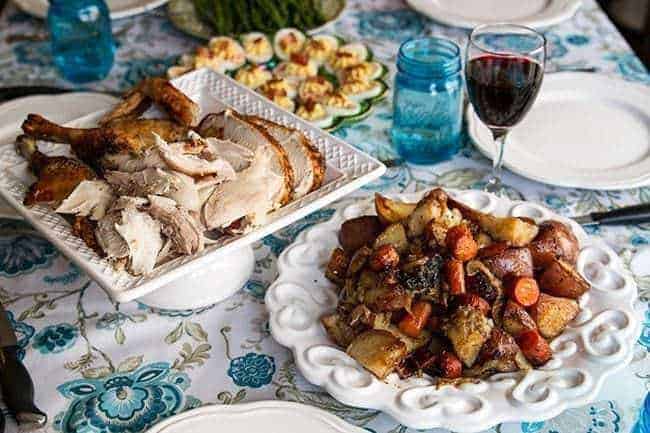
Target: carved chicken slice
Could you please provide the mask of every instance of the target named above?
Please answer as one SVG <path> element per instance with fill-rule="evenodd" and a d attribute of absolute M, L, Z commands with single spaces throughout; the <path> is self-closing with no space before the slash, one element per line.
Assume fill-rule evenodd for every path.
<path fill-rule="evenodd" d="M 107 153 L 115 153 L 128 152 L 139 154 L 144 150 L 151 147 L 155 144 L 153 132 L 167 141 L 178 141 L 187 136 L 187 128 L 169 120 L 153 119 L 137 119 L 117 120 L 112 122 L 108 125 L 96 128 L 71 128 L 58 125 L 36 114 L 29 114 L 22 126 L 23 131 L 29 136 L 45 140 L 70 144 L 74 153 L 82 160 L 93 166 L 98 166 L 102 156 Z"/>
<path fill-rule="evenodd" d="M 19 136 L 16 142 L 18 150 L 29 163 L 29 168 L 38 180 L 30 186 L 23 201 L 26 206 L 31 206 L 38 203 L 57 202 L 65 199 L 82 181 L 96 178 L 95 173 L 88 167 L 80 161 L 66 156 L 49 156 L 42 153 L 37 149 L 35 140 L 25 136 Z"/>
<path fill-rule="evenodd" d="M 192 126 L 198 124 L 199 106 L 167 80 L 162 78 L 147 78 L 142 81 L 131 91 L 125 95 L 124 100 L 120 103 L 110 112 L 102 118 L 101 123 L 106 124 L 117 119 L 130 118 L 136 118 L 147 110 L 153 101 L 167 112 L 172 119 L 185 126 Z"/>
<path fill-rule="evenodd" d="M 229 140 L 223 140 L 212 137 L 205 138 L 205 139 L 218 155 L 225 159 L 231 165 L 235 172 L 239 172 L 248 167 L 254 159 L 254 152 L 249 148 Z"/>
<path fill-rule="evenodd" d="M 151 195 L 161 195 L 172 199 L 182 206 L 190 210 L 199 212 L 201 204 L 199 197 L 198 190 L 192 178 L 181 173 L 155 168 L 148 168 L 139 172 L 131 173 L 115 171 L 109 171 L 105 172 L 105 177 L 107 181 L 115 190 L 118 195 L 126 195 L 144 197 Z"/>
<path fill-rule="evenodd" d="M 212 193 L 204 204 L 202 215 L 204 223 L 208 230 L 224 228 L 245 217 L 247 223 L 253 226 L 262 224 L 267 214 L 282 205 L 281 199 L 285 178 L 273 171 L 273 160 L 274 156 L 269 148 L 260 147 L 256 153 L 254 160 L 250 167 L 239 173 L 236 179 L 217 185 Z"/>
<path fill-rule="evenodd" d="M 176 251 L 186 255 L 193 254 L 204 249 L 203 231 L 194 217 L 190 214 L 188 210 L 178 205 L 175 201 L 168 198 L 154 195 L 149 195 L 149 202 L 150 204 L 148 210 L 151 216 L 162 224 L 162 232 L 172 241 Z"/>
<path fill-rule="evenodd" d="M 262 127 L 283 146 L 287 154 L 293 170 L 294 180 L 293 186 L 294 192 L 293 198 L 299 198 L 320 187 L 324 179 L 326 169 L 325 160 L 323 156 L 300 131 L 272 122 L 260 117 L 254 116 L 245 117 L 252 122 Z"/>
<path fill-rule="evenodd" d="M 101 166 L 106 170 L 113 170 L 132 173 L 144 170 L 148 168 L 167 168 L 167 164 L 163 159 L 157 147 L 153 147 L 143 151 L 141 154 L 135 154 L 127 152 L 112 154 L 107 154 L 102 158 Z"/>
<path fill-rule="evenodd" d="M 245 117 L 231 110 L 226 110 L 222 113 L 207 115 L 196 129 L 202 137 L 214 137 L 231 141 L 247 148 L 254 152 L 257 159 L 258 149 L 269 149 L 265 153 L 270 159 L 270 171 L 284 181 L 278 194 L 278 200 L 281 206 L 291 201 L 293 190 L 293 171 L 285 149 L 263 128 L 245 119 Z"/>
<path fill-rule="evenodd" d="M 126 242 L 116 229 L 116 225 L 121 222 L 121 212 L 112 212 L 107 214 L 97 222 L 97 227 L 95 233 L 96 240 L 102 250 L 108 259 L 117 260 L 126 258 L 129 254 L 129 248 Z"/>
<path fill-rule="evenodd" d="M 55 211 L 58 213 L 69 214 L 73 214 L 79 216 L 89 216 L 91 220 L 98 220 L 104 217 L 108 208 L 115 199 L 111 186 L 105 180 L 84 180 L 73 191 L 59 206 Z"/>
<path fill-rule="evenodd" d="M 134 207 L 128 207 L 121 211 L 121 223 L 115 224 L 115 229 L 126 243 L 128 245 L 129 257 L 129 271 L 135 275 L 147 275 L 153 270 L 159 253 L 163 246 L 163 239 L 161 233 L 161 224 L 145 212 L 139 210 Z"/>
<path fill-rule="evenodd" d="M 235 178 L 235 171 L 228 161 L 220 157 L 215 148 L 212 147 L 210 142 L 201 138 L 197 133 L 190 132 L 188 140 L 179 142 L 169 143 L 156 135 L 156 144 L 162 158 L 167 164 L 172 169 L 190 176 L 197 176 L 216 175 L 222 180 L 229 180 Z"/>

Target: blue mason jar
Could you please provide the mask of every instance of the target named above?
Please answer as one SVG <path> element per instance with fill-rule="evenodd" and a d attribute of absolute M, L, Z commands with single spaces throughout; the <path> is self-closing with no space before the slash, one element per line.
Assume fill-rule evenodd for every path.
<path fill-rule="evenodd" d="M 400 47 L 397 62 L 397 73 L 395 79 L 393 102 L 394 106 L 393 123 L 391 131 L 392 142 L 401 156 L 409 162 L 420 164 L 429 164 L 446 160 L 459 151 L 462 120 L 462 81 L 460 49 L 456 43 L 446 39 L 430 37 L 406 41 Z"/>
<path fill-rule="evenodd" d="M 113 65 L 114 57 L 114 48 L 109 11 L 104 0 L 49 0 L 50 5 L 47 18 L 50 31 L 52 53 L 54 61 L 64 78 L 75 83 L 81 83 L 99 80 L 105 78 Z"/>

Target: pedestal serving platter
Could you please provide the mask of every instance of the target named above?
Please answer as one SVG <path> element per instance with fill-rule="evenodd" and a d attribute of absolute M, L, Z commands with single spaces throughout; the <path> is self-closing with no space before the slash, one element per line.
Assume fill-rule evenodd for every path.
<path fill-rule="evenodd" d="M 337 303 L 334 285 L 323 276 L 332 249 L 338 245 L 337 234 L 341 223 L 346 219 L 374 213 L 371 200 L 360 201 L 339 209 L 330 220 L 300 234 L 294 243 L 284 250 L 278 260 L 279 277 L 266 293 L 265 303 L 270 313 L 270 329 L 274 338 L 292 351 L 298 369 L 311 383 L 321 386 L 335 398 L 345 404 L 384 411 L 406 426 L 417 429 L 443 428 L 458 432 L 478 432 L 503 422 L 542 421 L 556 416 L 567 409 L 584 405 L 594 400 L 606 378 L 627 365 L 633 357 L 633 349 L 641 328 L 633 304 L 637 295 L 636 285 L 615 252 L 602 241 L 589 236 L 575 223 L 533 203 L 512 201 L 479 191 L 448 191 L 458 199 L 473 208 L 499 216 L 511 215 L 531 218 L 538 222 L 553 219 L 569 224 L 578 238 L 580 246 L 577 268 L 592 287 L 580 300 L 581 312 L 562 334 L 552 341 L 553 358 L 544 366 L 527 372 L 505 373 L 457 386 L 439 386 L 428 376 L 400 380 L 394 372 L 384 381 L 379 380 L 329 340 L 319 320 L 322 315 L 333 310 Z M 411 202 L 417 201 L 420 197 L 410 194 L 396 197 Z"/>
<path fill-rule="evenodd" d="M 270 214 L 266 224 L 244 235 L 223 237 L 200 253 L 178 258 L 155 268 L 152 274 L 145 276 L 133 276 L 124 271 L 119 271 L 87 247 L 82 240 L 73 234 L 70 225 L 49 206 L 41 205 L 27 208 L 21 204 L 26 190 L 32 179 L 27 170 L 27 162 L 15 151 L 13 143 L 0 147 L 0 195 L 22 216 L 103 288 L 118 302 L 126 302 L 148 295 L 142 300 L 150 306 L 175 309 L 194 308 L 218 302 L 241 288 L 252 271 L 253 257 L 250 245 L 265 236 L 303 217 L 381 176 L 385 170 L 383 164 L 331 135 L 287 112 L 228 77 L 203 68 L 172 81 L 174 85 L 184 92 L 200 106 L 201 116 L 230 107 L 245 114 L 254 114 L 301 131 L 317 146 L 326 159 L 327 167 L 324 184 L 317 190 Z M 39 148 L 49 154 L 61 154 L 67 151 L 68 145 L 40 142 Z M 103 112 L 97 112 L 72 122 L 74 126 L 92 127 Z M 153 116 L 153 112 L 145 113 L 145 117 Z"/>

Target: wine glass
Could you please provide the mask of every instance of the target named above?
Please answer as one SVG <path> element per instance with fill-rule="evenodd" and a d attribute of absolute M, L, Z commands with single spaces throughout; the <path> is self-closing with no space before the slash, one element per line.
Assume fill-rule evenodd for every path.
<path fill-rule="evenodd" d="M 471 32 L 466 52 L 466 65 L 465 74 L 469 99 L 478 117 L 490 130 L 496 146 L 496 152 L 493 158 L 492 174 L 485 188 L 487 192 L 502 193 L 502 188 L 500 177 L 506 138 L 510 129 L 518 123 L 530 109 L 538 93 L 543 78 L 546 55 L 546 40 L 543 35 L 528 27 L 510 24 L 485 24 L 477 27 Z"/>

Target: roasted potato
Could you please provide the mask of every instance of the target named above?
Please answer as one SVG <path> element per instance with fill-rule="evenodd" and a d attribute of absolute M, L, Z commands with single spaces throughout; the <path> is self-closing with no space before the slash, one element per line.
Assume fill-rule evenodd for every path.
<path fill-rule="evenodd" d="M 537 327 L 535 322 L 526 310 L 520 305 L 513 301 L 508 301 L 505 306 L 503 313 L 501 325 L 506 332 L 515 337 L 524 331 L 531 329 L 535 329 Z"/>
<path fill-rule="evenodd" d="M 445 324 L 444 327 L 445 334 L 451 342 L 455 352 L 465 366 L 471 367 L 476 360 L 482 346 L 490 336 L 492 328 L 490 321 L 478 310 L 470 306 L 460 306 L 453 314 Z"/>
<path fill-rule="evenodd" d="M 545 221 L 539 225 L 539 233 L 529 245 L 535 267 L 539 269 L 543 268 L 549 265 L 556 259 L 560 259 L 572 266 L 574 266 L 576 262 L 579 250 L 579 245 L 576 237 L 570 227 L 557 221 Z"/>
<path fill-rule="evenodd" d="M 507 276 L 514 276 L 533 277 L 533 266 L 532 255 L 528 248 L 522 247 L 510 247 L 506 242 L 497 242 L 479 250 L 477 257 L 497 278 L 502 279 Z"/>
<path fill-rule="evenodd" d="M 450 207 L 458 209 L 465 218 L 476 223 L 481 229 L 489 234 L 494 240 L 507 242 L 514 246 L 520 247 L 528 245 L 538 234 L 538 228 L 535 223 L 521 218 L 513 217 L 498 217 L 475 210 L 455 200 L 450 197 L 447 202 Z"/>
<path fill-rule="evenodd" d="M 391 199 L 376 193 L 375 196 L 375 208 L 377 215 L 382 223 L 385 225 L 389 225 L 395 223 L 403 221 L 414 211 L 417 206 L 417 203 L 407 203 Z"/>
<path fill-rule="evenodd" d="M 383 229 L 382 225 L 377 216 L 362 216 L 345 221 L 341 226 L 339 233 L 339 242 L 345 251 L 351 254 L 363 246 L 371 244 Z"/>
<path fill-rule="evenodd" d="M 354 253 L 350 259 L 346 274 L 349 278 L 359 273 L 368 262 L 369 259 L 372 254 L 373 250 L 367 246 L 363 246 Z"/>
<path fill-rule="evenodd" d="M 409 216 L 406 221 L 408 237 L 413 238 L 420 236 L 424 233 L 425 227 L 430 221 L 437 220 L 441 215 L 443 210 L 439 201 L 432 197 L 427 196 L 420 201 L 414 211 Z"/>
<path fill-rule="evenodd" d="M 386 378 L 395 368 L 400 363 L 404 360 L 407 354 L 406 344 L 390 332 L 385 330 L 368 330 L 357 336 L 347 348 L 347 353 L 364 367 L 374 374 L 380 379 Z"/>
<path fill-rule="evenodd" d="M 396 223 L 387 227 L 383 232 L 379 233 L 374 242 L 374 249 L 377 249 L 383 245 L 392 245 L 400 254 L 405 252 L 409 249 L 409 244 L 403 224 Z"/>
<path fill-rule="evenodd" d="M 482 370 L 480 375 L 484 375 L 499 372 L 510 372 L 518 370 L 517 355 L 520 350 L 514 338 L 509 334 L 498 328 L 493 328 L 490 337 L 482 347 L 477 361 Z"/>
<path fill-rule="evenodd" d="M 579 311 L 578 303 L 572 299 L 552 296 L 542 293 L 537 303 L 529 309 L 530 315 L 537 325 L 540 334 L 545 338 L 550 339 L 555 337 L 562 333 L 566 326 L 570 322 L 575 318 Z"/>
<path fill-rule="evenodd" d="M 345 321 L 342 316 L 337 313 L 331 313 L 321 317 L 321 321 L 329 337 L 338 345 L 345 348 L 352 342 L 356 335 L 353 328 L 347 323 Z"/>
<path fill-rule="evenodd" d="M 403 333 L 398 327 L 394 325 L 390 325 L 386 329 L 402 341 L 406 345 L 407 353 L 411 353 L 423 347 L 428 341 L 431 335 L 429 331 L 425 330 L 417 337 L 411 337 Z"/>
<path fill-rule="evenodd" d="M 368 306 L 373 312 L 381 312 L 396 311 L 409 308 L 410 307 L 413 296 L 400 286 L 396 285 L 391 286 L 383 284 L 379 284 L 366 290 L 364 296 L 364 304 Z"/>
<path fill-rule="evenodd" d="M 566 297 L 573 299 L 577 299 L 590 288 L 590 284 L 569 264 L 559 259 L 553 259 L 550 265 L 549 264 L 539 276 L 539 284 L 542 291 L 554 296 Z"/>
<path fill-rule="evenodd" d="M 372 254 L 368 264 L 371 269 L 377 272 L 389 269 L 395 269 L 399 264 L 400 258 L 399 254 L 393 245 L 387 244 L 378 247 Z"/>
<path fill-rule="evenodd" d="M 325 274 L 326 277 L 333 282 L 338 285 L 343 285 L 345 277 L 349 266 L 350 260 L 349 258 L 342 248 L 335 248 L 332 252 Z"/>

